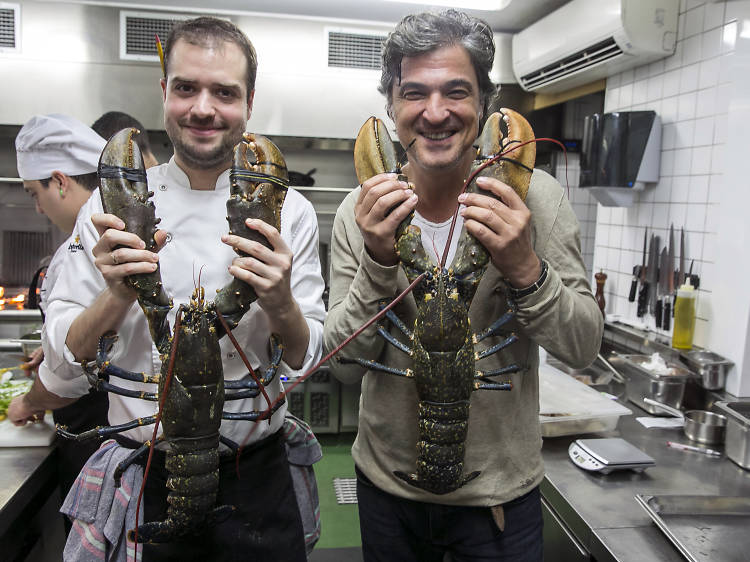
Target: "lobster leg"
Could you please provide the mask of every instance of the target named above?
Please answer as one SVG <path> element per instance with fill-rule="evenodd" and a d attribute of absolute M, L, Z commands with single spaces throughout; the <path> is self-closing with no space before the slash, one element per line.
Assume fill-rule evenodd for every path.
<path fill-rule="evenodd" d="M 337 357 L 337 360 L 345 364 L 357 364 L 370 370 L 374 370 L 408 378 L 413 378 L 414 376 L 412 369 L 399 369 L 387 366 L 381 363 L 375 361 L 358 358 L 353 358 Z"/>
<path fill-rule="evenodd" d="M 100 376 L 113 376 L 121 379 L 145 383 L 158 384 L 160 375 L 152 375 L 141 372 L 139 373 L 127 371 L 108 362 L 100 366 Z"/>
<path fill-rule="evenodd" d="M 254 398 L 258 396 L 260 392 L 259 382 L 263 386 L 268 386 L 276 376 L 283 354 L 283 346 L 280 339 L 277 335 L 273 334 L 270 339 L 271 351 L 271 361 L 263 376 L 257 382 L 247 376 L 241 380 L 231 381 L 225 381 L 224 385 L 225 389 L 241 389 L 240 391 L 231 393 L 225 395 L 225 400 L 233 400 L 245 398 Z"/>
<path fill-rule="evenodd" d="M 249 387 L 245 390 L 225 394 L 225 401 L 238 400 L 238 399 L 255 398 L 260 394 L 260 390 L 256 383 L 252 382 L 253 386 Z"/>
<path fill-rule="evenodd" d="M 475 381 L 473 385 L 474 390 L 491 390 L 510 391 L 513 387 L 511 382 L 504 383 L 488 382 L 483 382 Z"/>
<path fill-rule="evenodd" d="M 385 329 L 382 325 L 378 325 L 377 333 L 383 337 L 386 341 L 395 347 L 407 354 L 410 354 L 412 350 L 407 346 L 398 340 L 392 335 L 388 332 Z"/>
<path fill-rule="evenodd" d="M 522 371 L 522 368 L 515 364 L 511 364 L 497 369 L 486 371 L 477 371 L 477 376 L 476 374 L 475 379 L 483 379 L 500 375 L 510 374 Z"/>
<path fill-rule="evenodd" d="M 511 308 L 491 325 L 486 329 L 474 335 L 473 340 L 475 344 L 480 342 L 486 338 L 495 335 L 500 332 L 500 328 L 509 322 L 515 315 L 515 310 Z"/>
<path fill-rule="evenodd" d="M 219 438 L 220 442 L 224 444 L 232 450 L 232 452 L 236 454 L 240 447 L 236 442 L 220 434 Z"/>
<path fill-rule="evenodd" d="M 518 341 L 518 335 L 512 334 L 502 342 L 496 345 L 486 349 L 480 352 L 475 353 L 475 360 L 479 360 L 494 354 L 498 352 L 508 346 Z"/>
<path fill-rule="evenodd" d="M 413 333 L 406 325 L 391 309 L 386 312 L 386 316 L 409 340 L 413 339 Z M 386 303 L 384 301 L 379 307 L 380 310 L 385 307 Z"/>
<path fill-rule="evenodd" d="M 158 401 L 158 394 L 153 392 L 137 391 L 138 390 L 127 389 L 113 385 L 103 379 L 99 378 L 91 384 L 97 391 L 105 391 L 124 396 L 137 398 L 150 401 Z"/>
<path fill-rule="evenodd" d="M 75 434 L 68 431 L 66 426 L 58 425 L 56 428 L 58 434 L 66 438 L 81 441 L 98 437 L 104 437 L 131 429 L 152 424 L 156 422 L 156 416 L 149 416 L 144 418 L 138 418 L 129 422 L 113 426 L 100 426 L 86 431 L 79 434 Z"/>
<path fill-rule="evenodd" d="M 241 412 L 222 412 L 222 419 L 233 420 L 243 420 L 256 421 L 270 416 L 278 410 L 285 401 L 286 400 L 280 400 L 270 408 L 270 410 Z"/>
<path fill-rule="evenodd" d="M 151 442 L 150 440 L 143 443 L 140 447 L 136 449 L 125 459 L 117 465 L 113 473 L 113 478 L 116 487 L 120 487 L 122 476 L 129 466 L 138 459 L 138 458 L 147 453 L 151 446 Z M 157 438 L 157 442 L 163 441 L 163 437 Z"/>

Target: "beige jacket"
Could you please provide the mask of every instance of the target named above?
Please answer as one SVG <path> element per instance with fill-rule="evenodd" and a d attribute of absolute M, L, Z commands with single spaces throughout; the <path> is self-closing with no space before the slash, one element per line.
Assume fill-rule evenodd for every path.
<path fill-rule="evenodd" d="M 485 390 L 472 392 L 463 475 L 479 470 L 479 476 L 454 492 L 438 496 L 409 485 L 393 475 L 393 471 L 415 473 L 417 453 L 417 394 L 414 380 L 379 372 L 366 371 L 358 365 L 330 362 L 334 374 L 344 383 L 362 382 L 358 433 L 352 452 L 356 464 L 376 486 L 393 495 L 420 501 L 456 505 L 494 506 L 523 495 L 543 479 L 540 428 L 538 418 L 538 345 L 576 368 L 592 363 L 599 348 L 603 329 L 603 318 L 591 292 L 580 251 L 579 225 L 560 184 L 548 174 L 535 170 L 526 202 L 532 214 L 532 234 L 535 252 L 550 265 L 547 277 L 540 290 L 519 300 L 517 316 L 507 327 L 519 335 L 520 341 L 476 363 L 476 369 L 486 370 L 516 363 L 526 368 L 518 374 L 494 377 L 499 382 L 511 379 L 514 387 L 510 392 Z M 377 313 L 379 300 L 393 298 L 409 285 L 400 266 L 384 267 L 373 261 L 364 249 L 363 240 L 354 218 L 354 208 L 360 188 L 349 194 L 336 212 L 331 245 L 331 281 L 328 316 L 324 328 L 324 347 L 328 352 Z M 482 331 L 507 310 L 505 281 L 491 264 L 481 280 L 469 311 L 473 332 Z M 401 368 L 410 367 L 409 357 L 377 335 L 374 324 L 340 352 L 347 357 L 361 357 Z M 410 294 L 393 309 L 409 326 L 413 326 L 417 308 Z M 484 340 L 476 346 L 481 350 L 505 339 L 498 335 Z M 391 332 L 404 342 L 405 338 L 392 327 Z"/>

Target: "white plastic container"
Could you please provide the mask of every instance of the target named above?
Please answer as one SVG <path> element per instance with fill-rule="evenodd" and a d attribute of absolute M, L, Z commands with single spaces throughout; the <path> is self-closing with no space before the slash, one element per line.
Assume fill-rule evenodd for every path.
<path fill-rule="evenodd" d="M 553 437 L 610 431 L 616 428 L 620 416 L 632 414 L 631 410 L 616 401 L 606 397 L 596 390 L 578 381 L 569 375 L 546 364 L 539 364 L 539 386 L 540 409 L 539 417 L 542 437 Z"/>

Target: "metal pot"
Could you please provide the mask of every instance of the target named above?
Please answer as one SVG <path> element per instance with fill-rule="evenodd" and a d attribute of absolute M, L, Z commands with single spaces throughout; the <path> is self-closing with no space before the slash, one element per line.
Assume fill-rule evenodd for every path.
<path fill-rule="evenodd" d="M 726 414 L 728 418 L 728 423 L 726 437 L 726 445 L 725 449 L 727 457 L 741 467 L 750 470 L 750 402 L 746 401 L 741 401 L 729 402 L 721 401 L 715 403 L 715 407 Z"/>
<path fill-rule="evenodd" d="M 690 440 L 705 444 L 720 444 L 724 442 L 727 423 L 727 418 L 723 415 L 703 410 L 689 410 L 684 413 L 677 409 L 658 402 L 649 398 L 643 398 L 644 402 L 663 410 L 683 420 L 683 429 L 685 434 Z"/>
<path fill-rule="evenodd" d="M 688 378 L 693 376 L 689 370 L 670 362 L 666 363 L 669 369 L 667 373 L 657 373 L 642 367 L 652 359 L 650 355 L 618 355 L 609 359 L 610 363 L 617 366 L 619 372 L 627 379 L 626 388 L 626 395 L 628 399 L 651 414 L 658 414 L 661 410 L 643 401 L 644 396 L 677 409 L 681 406 L 686 384 Z"/>
<path fill-rule="evenodd" d="M 733 366 L 732 362 L 717 354 L 710 351 L 702 350 L 694 350 L 682 355 L 681 358 L 690 368 L 700 376 L 700 385 L 704 388 L 710 390 L 718 390 L 724 388 L 728 370 Z"/>
<path fill-rule="evenodd" d="M 308 173 L 303 173 L 295 171 L 288 171 L 290 185 L 295 186 L 310 187 L 315 184 L 315 179 L 311 176 L 316 172 L 316 168 L 314 168 L 307 172 Z"/>

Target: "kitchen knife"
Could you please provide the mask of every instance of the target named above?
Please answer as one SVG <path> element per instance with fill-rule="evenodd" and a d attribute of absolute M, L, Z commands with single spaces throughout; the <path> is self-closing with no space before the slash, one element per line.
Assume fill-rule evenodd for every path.
<path fill-rule="evenodd" d="M 674 280 L 675 276 L 674 267 L 674 235 L 673 224 L 670 225 L 667 264 L 667 295 L 664 300 L 664 307 L 663 314 L 662 329 L 669 331 L 672 312 L 672 301 L 675 295 Z"/>
<path fill-rule="evenodd" d="M 660 255 L 659 274 L 656 303 L 654 312 L 655 318 L 655 324 L 656 328 L 662 328 L 663 318 L 663 310 L 664 302 L 669 300 L 668 289 L 668 256 L 667 249 L 663 248 Z"/>
<path fill-rule="evenodd" d="M 655 314 L 656 298 L 656 294 L 657 290 L 656 286 L 658 279 L 658 268 L 660 239 L 658 236 L 652 235 L 649 251 L 649 261 L 647 273 L 647 282 L 651 288 L 649 293 L 648 306 L 648 310 L 650 314 Z"/>
<path fill-rule="evenodd" d="M 640 265 L 634 265 L 632 272 L 633 278 L 632 278 L 630 290 L 628 298 L 628 302 L 634 302 L 636 296 L 637 290 L 637 286 L 640 270 Z"/>
<path fill-rule="evenodd" d="M 640 273 L 640 279 L 641 285 L 638 293 L 637 310 L 637 317 L 643 317 L 646 313 L 648 308 L 650 287 L 649 284 L 651 271 L 656 267 L 651 268 L 651 254 L 649 254 L 649 260 L 647 266 L 645 260 Z M 652 233 L 650 242 L 652 250 L 654 246 L 654 236 Z"/>
<path fill-rule="evenodd" d="M 642 266 L 635 265 L 633 268 L 633 277 L 628 298 L 629 302 L 634 302 L 635 300 L 637 285 L 639 276 L 643 275 L 644 280 L 645 278 L 645 270 L 647 255 L 647 227 L 644 232 L 643 250 L 642 257 Z"/>
<path fill-rule="evenodd" d="M 680 243 L 680 255 L 679 266 L 678 283 L 678 287 L 680 287 L 684 284 L 685 280 L 685 245 L 684 230 L 685 229 L 681 228 Z"/>

